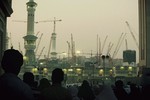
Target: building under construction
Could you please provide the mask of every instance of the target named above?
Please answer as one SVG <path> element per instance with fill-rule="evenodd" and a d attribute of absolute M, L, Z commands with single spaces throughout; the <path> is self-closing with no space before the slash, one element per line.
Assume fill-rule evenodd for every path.
<path fill-rule="evenodd" d="M 90 52 L 92 53 L 84 53 L 91 56 L 90 58 L 86 58 L 85 55 L 80 55 L 81 52 L 76 52 L 76 47 L 75 42 L 73 38 L 73 34 L 71 34 L 71 38 L 70 41 L 67 41 L 68 48 L 67 55 L 69 56 L 61 59 L 58 56 L 58 54 L 56 46 L 57 41 L 56 26 L 56 22 L 62 21 L 61 19 L 57 20 L 55 17 L 54 20 L 45 20 L 36 22 L 34 21 L 36 6 L 37 8 L 37 3 L 33 0 L 28 0 L 30 1 L 26 3 L 27 7 L 27 32 L 26 36 L 23 37 L 25 42 L 24 44 L 25 50 L 25 59 L 24 68 L 23 72 L 28 71 L 32 71 L 35 75 L 39 76 L 43 75 L 44 76 L 50 76 L 51 72 L 54 68 L 59 67 L 65 70 L 66 74 L 70 75 L 75 76 L 74 78 L 79 75 L 80 77 L 93 78 L 101 76 L 101 77 L 110 76 L 115 76 L 116 72 L 117 72 L 115 68 L 119 68 L 122 66 L 122 62 L 128 62 L 129 64 L 133 62 L 136 62 L 136 52 L 134 51 L 127 50 L 123 52 L 123 60 L 121 59 L 117 59 L 115 58 L 126 35 L 125 33 L 122 33 L 119 39 L 113 54 L 111 54 L 111 51 L 114 44 L 110 42 L 108 46 L 108 49 L 106 53 L 104 51 L 106 44 L 108 36 L 106 36 L 103 44 L 102 45 L 100 39 L 97 35 L 97 48 L 96 53 Z M 38 38 L 34 31 L 34 24 L 36 23 L 40 23 L 43 22 L 51 22 L 54 24 L 53 31 L 50 37 L 49 45 L 47 54 L 42 60 L 40 57 L 45 47 L 44 46 L 39 56 L 37 58 L 36 55 L 41 39 L 41 38 L 43 34 L 42 33 L 40 38 Z M 133 34 L 128 22 L 126 22 L 129 28 L 132 35 L 133 37 Z M 39 39 L 39 43 L 36 43 L 37 39 Z"/>

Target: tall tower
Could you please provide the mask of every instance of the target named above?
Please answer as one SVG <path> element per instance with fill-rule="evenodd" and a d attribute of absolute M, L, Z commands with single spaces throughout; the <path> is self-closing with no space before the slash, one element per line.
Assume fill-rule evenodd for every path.
<path fill-rule="evenodd" d="M 56 34 L 55 30 L 56 26 L 56 21 L 62 21 L 60 18 L 60 20 L 56 20 L 55 18 L 55 16 L 53 21 L 54 23 L 54 27 L 51 39 L 52 39 L 52 48 L 51 55 L 51 59 L 54 60 L 57 58 L 56 45 Z"/>
<path fill-rule="evenodd" d="M 26 3 L 27 7 L 27 13 L 28 11 L 27 18 L 27 35 L 23 37 L 24 39 L 24 46 L 26 51 L 25 52 L 25 57 L 26 57 L 25 61 L 25 65 L 28 66 L 32 66 L 33 64 L 33 67 L 36 63 L 36 59 L 34 49 L 35 51 L 36 45 L 36 40 L 37 38 L 34 34 L 34 22 L 35 24 L 34 17 L 35 11 L 37 4 L 38 3 L 34 2 L 34 0 L 28 0 L 30 1 Z"/>
<path fill-rule="evenodd" d="M 51 40 L 52 38 L 52 48 L 51 55 L 51 59 L 54 60 L 57 58 L 56 47 L 56 33 L 54 31 L 52 34 Z"/>
<path fill-rule="evenodd" d="M 54 22 L 54 27 L 53 32 L 51 38 L 51 43 L 52 41 L 51 46 L 52 46 L 51 53 L 51 59 L 53 60 L 57 59 L 56 45 L 56 31 L 55 33 L 56 26 L 56 22 L 59 21 L 63 21 L 60 19 L 61 20 L 56 20 L 54 16 L 54 20 L 50 20 L 50 22 Z"/>

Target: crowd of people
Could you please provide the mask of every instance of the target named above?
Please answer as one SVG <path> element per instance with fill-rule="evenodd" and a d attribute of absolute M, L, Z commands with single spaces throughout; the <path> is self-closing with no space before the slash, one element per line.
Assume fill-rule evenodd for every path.
<path fill-rule="evenodd" d="M 150 85 L 137 86 L 136 84 L 128 82 L 130 83 L 126 84 L 129 86 L 129 91 L 124 88 L 124 84 L 122 80 L 117 80 L 114 85 L 112 85 L 109 89 L 106 85 L 91 85 L 89 81 L 84 79 L 81 85 L 81 86 L 76 85 L 70 86 L 69 85 L 65 87 L 62 84 L 62 83 L 64 79 L 64 73 L 62 69 L 60 68 L 55 68 L 52 72 L 51 79 L 43 78 L 39 81 L 40 82 L 35 81 L 34 74 L 31 72 L 25 72 L 22 79 L 19 78 L 18 75 L 20 71 L 21 67 L 23 63 L 23 57 L 21 53 L 17 50 L 13 49 L 9 49 L 4 52 L 3 57 L 1 61 L 1 67 L 3 68 L 4 72 L 5 73 L 0 76 L 0 100 L 11 100 L 9 99 L 16 100 L 135 100 L 149 100 L 150 96 L 149 92 L 148 92 L 150 89 Z M 50 80 L 52 81 L 50 83 L 49 79 Z"/>

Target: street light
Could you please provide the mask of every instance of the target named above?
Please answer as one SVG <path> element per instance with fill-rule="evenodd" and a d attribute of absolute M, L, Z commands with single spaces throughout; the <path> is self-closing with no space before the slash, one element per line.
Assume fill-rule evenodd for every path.
<path fill-rule="evenodd" d="M 105 60 L 108 59 L 109 59 L 109 55 L 102 55 L 101 58 L 102 56 L 103 63 L 104 75 L 105 78 L 106 76 L 106 71 Z"/>

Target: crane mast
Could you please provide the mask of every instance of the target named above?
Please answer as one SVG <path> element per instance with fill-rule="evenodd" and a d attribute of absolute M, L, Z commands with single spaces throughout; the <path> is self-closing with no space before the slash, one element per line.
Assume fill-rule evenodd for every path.
<path fill-rule="evenodd" d="M 127 26 L 128 27 L 131 34 L 135 42 L 138 49 L 139 49 L 139 45 L 134 35 L 128 22 L 126 20 L 125 24 L 126 22 Z"/>
<path fill-rule="evenodd" d="M 106 41 L 108 37 L 107 35 L 106 37 L 103 44 L 101 52 L 102 53 L 105 46 Z"/>
<path fill-rule="evenodd" d="M 110 42 L 108 46 L 107 54 L 105 55 L 110 55 L 110 52 L 113 46 L 114 45 Z"/>
<path fill-rule="evenodd" d="M 43 33 L 42 33 L 39 39 L 39 41 L 35 50 L 35 52 L 36 54 L 39 47 L 41 40 L 41 39 L 43 35 Z"/>
<path fill-rule="evenodd" d="M 44 46 L 41 51 L 37 60 L 39 60 L 45 48 Z"/>
<path fill-rule="evenodd" d="M 50 39 L 50 43 L 47 56 L 47 59 L 49 59 L 49 56 L 51 48 L 52 40 L 52 36 Z"/>
<path fill-rule="evenodd" d="M 122 44 L 124 39 L 125 39 L 127 33 L 125 33 L 122 38 L 118 47 L 117 51 L 116 52 L 116 56 Z"/>
<path fill-rule="evenodd" d="M 112 56 L 112 59 L 115 57 L 119 48 L 119 45 L 123 36 L 123 33 L 122 33 L 118 40 L 116 47 Z"/>
<path fill-rule="evenodd" d="M 128 50 L 127 38 L 126 40 L 125 38 L 126 50 Z"/>
<path fill-rule="evenodd" d="M 67 40 L 68 48 L 68 61 L 70 57 L 70 44 Z"/>
<path fill-rule="evenodd" d="M 48 57 L 49 59 L 49 54 L 50 50 L 51 49 L 52 49 L 51 52 L 51 59 L 53 60 L 57 59 L 56 46 L 56 35 L 55 31 L 56 27 L 56 22 L 61 21 L 63 20 L 59 19 L 61 20 L 56 20 L 55 16 L 54 19 L 55 20 L 49 20 L 39 21 L 39 23 L 42 22 L 53 22 L 54 23 L 54 27 L 53 31 L 50 42 L 50 46 L 53 46 L 51 47 L 53 48 L 49 47 L 50 49 L 49 49 L 48 53 Z"/>

